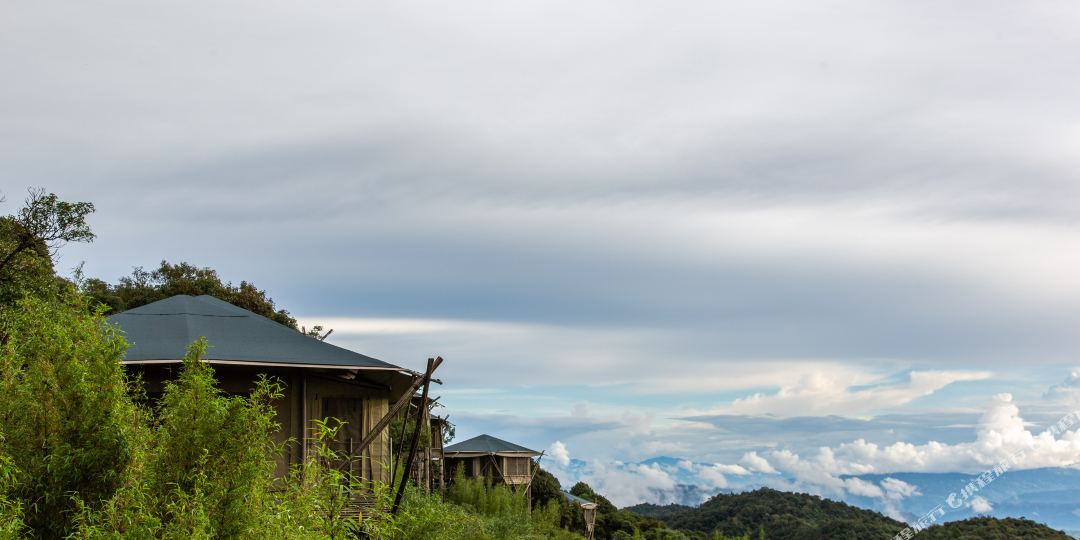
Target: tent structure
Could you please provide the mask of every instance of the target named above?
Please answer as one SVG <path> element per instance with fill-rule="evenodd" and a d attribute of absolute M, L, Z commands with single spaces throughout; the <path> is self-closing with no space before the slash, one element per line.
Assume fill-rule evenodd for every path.
<path fill-rule="evenodd" d="M 484 434 L 443 448 L 444 473 L 451 478 L 457 468 L 461 467 L 466 478 L 477 477 L 484 477 L 495 483 L 503 483 L 514 489 L 529 489 L 534 472 L 532 458 L 542 456 L 540 452 Z"/>
<path fill-rule="evenodd" d="M 392 410 L 416 392 L 421 374 L 317 339 L 211 296 L 177 295 L 111 316 L 107 319 L 121 328 L 130 345 L 123 362 L 129 369 L 141 372 L 150 399 L 160 396 L 165 382 L 176 376 L 189 344 L 204 336 L 210 345 L 201 360 L 214 365 L 220 386 L 225 392 L 238 395 L 246 394 L 260 373 L 275 376 L 285 383 L 284 397 L 277 404 L 277 419 L 282 424 L 277 443 L 289 443 L 278 467 L 278 474 L 287 474 L 289 465 L 301 462 L 308 451 L 303 441 L 311 439 L 312 420 L 333 417 L 346 422 L 332 443 L 345 458 L 343 464 L 365 479 L 389 482 L 390 435 L 384 427 Z"/>
<path fill-rule="evenodd" d="M 595 524 L 597 504 L 581 497 L 576 496 L 564 490 L 560 492 L 563 496 L 571 504 L 582 508 L 585 527 L 585 536 L 590 540 L 594 538 L 595 530 Z"/>

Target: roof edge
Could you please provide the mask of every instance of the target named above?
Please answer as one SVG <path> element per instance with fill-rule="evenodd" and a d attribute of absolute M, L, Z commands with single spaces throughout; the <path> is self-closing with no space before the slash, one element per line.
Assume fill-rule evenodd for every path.
<path fill-rule="evenodd" d="M 411 370 L 395 366 L 388 367 L 382 366 L 359 366 L 353 365 L 331 364 L 291 363 L 276 362 L 206 359 L 200 361 L 210 364 L 251 366 L 309 368 L 316 369 L 339 369 L 373 371 L 396 371 L 414 374 Z M 182 364 L 184 359 L 146 359 L 144 360 L 122 360 L 121 363 L 125 365 Z"/>
<path fill-rule="evenodd" d="M 529 457 L 541 455 L 543 453 L 536 451 L 512 451 L 508 450 L 504 451 L 494 451 L 490 452 L 476 451 L 447 451 L 443 450 L 443 455 L 447 457 L 467 457 L 488 456 L 521 457 L 525 456 Z"/>

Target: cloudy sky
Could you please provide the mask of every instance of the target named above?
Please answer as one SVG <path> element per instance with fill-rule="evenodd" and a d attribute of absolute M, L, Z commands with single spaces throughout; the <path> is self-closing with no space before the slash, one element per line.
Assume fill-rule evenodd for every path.
<path fill-rule="evenodd" d="M 164 259 L 214 267 L 227 279 L 253 281 L 306 323 L 330 326 L 334 343 L 415 369 L 429 356 L 444 355 L 442 399 L 462 438 L 485 432 L 553 452 L 553 467 L 574 457 L 603 467 L 666 455 L 688 460 L 717 486 L 742 472 L 780 470 L 826 485 L 846 471 L 974 470 L 1018 447 L 1030 449 L 1032 467 L 1080 462 L 1080 438 L 1074 431 L 1039 443 L 1042 429 L 1076 407 L 1080 387 L 1080 173 L 1080 7 L 1074 2 L 689 2 L 192 2 L 12 0 L 0 6 L 0 186 L 11 213 L 30 185 L 96 204 L 94 244 L 66 247 L 61 265 L 111 280 Z"/>

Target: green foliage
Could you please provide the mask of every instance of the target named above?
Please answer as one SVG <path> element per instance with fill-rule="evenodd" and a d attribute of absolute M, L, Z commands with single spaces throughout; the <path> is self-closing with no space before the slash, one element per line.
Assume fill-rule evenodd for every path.
<path fill-rule="evenodd" d="M 21 501 L 26 523 L 42 536 L 55 537 L 68 530 L 77 506 L 70 495 L 77 492 L 84 503 L 94 509 L 113 494 L 132 458 L 140 426 L 140 415 L 129 397 L 129 388 L 119 361 L 126 347 L 124 340 L 97 315 L 89 314 L 84 301 L 73 295 L 63 300 L 43 300 L 26 296 L 15 309 L 4 312 L 0 325 L 7 341 L 0 349 L 0 433 L 3 437 L 0 453 L 11 459 L 17 481 L 11 490 L 12 497 Z"/>
<path fill-rule="evenodd" d="M 456 435 L 456 425 L 452 423 L 447 420 L 445 423 L 445 427 L 443 433 L 443 441 L 444 445 L 450 444 L 454 439 Z"/>
<path fill-rule="evenodd" d="M 489 516 L 510 515 L 524 516 L 529 513 L 528 502 L 523 493 L 515 493 L 503 484 L 492 485 L 486 478 L 465 478 L 461 466 L 454 473 L 453 480 L 447 494 L 447 499 L 454 503 L 471 509 L 476 512 Z"/>
<path fill-rule="evenodd" d="M 631 507 L 630 511 L 660 519 L 669 526 L 691 533 L 730 535 L 785 540 L 838 539 L 849 540 L 875 539 L 890 540 L 908 525 L 871 511 L 810 495 L 784 492 L 763 488 L 755 491 L 738 494 L 718 495 L 697 508 L 676 505 L 662 506 L 644 504 Z M 976 518 L 932 527 L 919 533 L 915 538 L 928 540 L 961 539 L 1005 539 L 1020 538 L 1063 540 L 1070 538 L 1065 534 L 1028 520 L 985 518 Z"/>
<path fill-rule="evenodd" d="M 349 472 L 330 465 L 340 462 L 342 457 L 332 449 L 331 444 L 343 423 L 336 419 L 327 419 L 322 421 L 316 421 L 316 434 L 311 442 L 313 448 L 302 465 L 292 469 L 288 478 L 281 484 L 274 497 L 262 510 L 267 525 L 264 532 L 266 538 L 323 538 L 327 539 L 354 538 L 360 529 L 360 520 L 350 518 L 347 510 L 355 508 L 352 493 L 367 493 L 370 499 L 378 505 L 389 505 L 389 487 L 379 483 L 366 483 Z"/>
<path fill-rule="evenodd" d="M 373 540 L 408 540 L 437 539 L 456 540 L 492 538 L 486 530 L 485 517 L 460 506 L 447 502 L 437 495 L 423 493 L 409 485 L 407 489 L 397 516 L 390 516 L 388 512 L 380 511 L 365 520 L 364 532 Z M 387 495 L 378 507 L 383 509 L 389 508 L 392 503 L 392 499 L 387 490 Z"/>
<path fill-rule="evenodd" d="M 22 508 L 19 500 L 11 498 L 12 493 L 17 485 L 19 472 L 12 461 L 8 456 L 0 454 L 0 540 L 7 540 L 21 538 L 26 531 L 22 516 Z"/>
<path fill-rule="evenodd" d="M 338 459 L 329 445 L 340 425 L 335 419 L 319 423 L 311 457 L 275 486 L 274 466 L 281 449 L 271 441 L 277 428 L 272 401 L 281 396 L 282 385 L 272 378 L 260 377 L 247 397 L 225 395 L 218 389 L 211 366 L 199 360 L 207 345 L 203 339 L 191 345 L 178 380 L 168 383 L 156 413 L 157 420 L 123 485 L 99 512 L 87 508 L 80 517 L 77 538 L 349 538 L 359 527 L 343 513 L 352 503 L 348 494 L 361 488 L 359 480 L 329 465 Z"/>
<path fill-rule="evenodd" d="M 234 285 L 230 282 L 223 282 L 215 270 L 207 267 L 198 267 L 185 262 L 173 264 L 163 260 L 158 268 L 149 272 L 138 266 L 130 276 L 122 277 L 115 286 L 99 279 L 87 279 L 82 284 L 82 292 L 95 302 L 106 305 L 109 313 L 120 312 L 180 294 L 193 295 L 210 295 L 268 318 L 291 328 L 299 330 L 297 322 L 286 310 L 277 308 L 265 291 L 246 281 L 241 281 L 239 285 Z"/>
<path fill-rule="evenodd" d="M 580 536 L 561 527 L 560 507 L 553 501 L 530 510 L 528 501 L 523 492 L 515 493 L 504 485 L 492 485 L 481 478 L 465 478 L 460 467 L 454 473 L 454 478 L 444 500 L 437 495 L 425 495 L 414 490 L 410 491 L 400 515 L 395 521 L 398 527 L 398 535 L 380 536 L 372 535 L 373 539 L 446 538 L 511 539 L 547 538 L 564 539 L 582 538 Z"/>
<path fill-rule="evenodd" d="M 597 503 L 595 527 L 595 535 L 598 540 L 605 540 L 615 538 L 622 533 L 632 536 L 636 534 L 646 539 L 657 538 L 669 538 L 665 534 L 672 532 L 659 520 L 618 509 L 609 500 L 597 493 L 587 484 L 583 482 L 579 482 L 570 489 L 571 494 Z"/>
<path fill-rule="evenodd" d="M 1069 540 L 1073 538 L 1065 533 L 1027 519 L 979 517 L 934 526 L 918 533 L 915 537 L 920 540 L 1008 540 L 1017 539 L 1040 540 Z"/>
<path fill-rule="evenodd" d="M 552 474 L 536 465 L 533 466 L 537 469 L 531 487 L 534 504 L 543 505 L 550 501 L 564 500 L 561 494 L 561 484 L 557 478 Z"/>
<path fill-rule="evenodd" d="M 55 295 L 60 289 L 61 281 L 54 276 L 52 256 L 55 250 L 65 242 L 89 242 L 95 237 L 86 223 L 86 216 L 94 211 L 93 205 L 85 202 L 70 203 L 59 200 L 56 195 L 39 189 L 32 189 L 22 209 L 13 215 L 0 217 L 0 310 L 11 308 L 20 299 L 26 296 L 43 298 Z"/>
<path fill-rule="evenodd" d="M 709 533 L 718 532 L 727 536 L 758 535 L 763 529 L 768 539 L 855 539 L 892 538 L 907 525 L 874 512 L 811 495 L 784 492 L 764 488 L 747 493 L 718 495 L 696 508 L 674 505 L 663 507 L 652 505 L 638 505 L 628 510 L 658 518 L 673 528 Z"/>
<path fill-rule="evenodd" d="M 393 458 L 395 462 L 394 468 L 399 471 L 403 470 L 408 451 L 408 445 L 416 432 L 416 412 L 412 406 L 408 406 L 401 409 L 393 418 L 387 429 L 394 441 L 395 451 Z M 432 433 L 428 422 L 421 422 L 418 444 L 418 448 L 423 448 L 429 446 L 432 440 Z"/>
<path fill-rule="evenodd" d="M 203 509 L 211 529 L 219 535 L 230 537 L 253 527 L 253 514 L 249 510 L 269 490 L 279 449 L 271 443 L 272 433 L 278 430 L 271 401 L 282 396 L 282 383 L 260 376 L 248 397 L 230 397 L 223 395 L 217 387 L 212 368 L 199 360 L 207 347 L 206 340 L 200 340 L 190 346 L 178 380 L 167 383 L 157 416 L 159 420 L 143 481 L 154 489 L 177 496 L 160 501 L 166 509 L 171 505 L 186 513 L 192 505 Z M 181 516 L 167 510 L 162 516 L 174 519 Z"/>

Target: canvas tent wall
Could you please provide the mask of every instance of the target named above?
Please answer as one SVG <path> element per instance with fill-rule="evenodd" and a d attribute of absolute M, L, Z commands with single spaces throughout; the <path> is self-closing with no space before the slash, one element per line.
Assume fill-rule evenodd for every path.
<path fill-rule="evenodd" d="M 202 360 L 214 365 L 223 391 L 235 394 L 245 394 L 260 373 L 279 377 L 286 385 L 284 398 L 276 404 L 281 429 L 277 441 L 295 440 L 279 462 L 278 473 L 285 474 L 289 465 L 301 462 L 307 451 L 304 441 L 310 438 L 313 419 L 335 416 L 347 422 L 334 443 L 339 451 L 348 452 L 387 412 L 390 404 L 407 392 L 418 374 L 392 364 L 324 342 L 211 296 L 178 295 L 111 316 L 107 319 L 121 328 L 130 344 L 123 363 L 130 369 L 141 372 L 151 397 L 161 392 L 165 381 L 175 377 L 188 345 L 203 336 L 210 346 Z M 389 482 L 389 435 L 383 430 L 367 448 L 346 465 L 367 479 Z"/>

